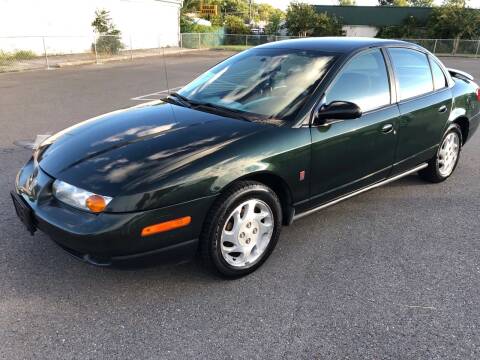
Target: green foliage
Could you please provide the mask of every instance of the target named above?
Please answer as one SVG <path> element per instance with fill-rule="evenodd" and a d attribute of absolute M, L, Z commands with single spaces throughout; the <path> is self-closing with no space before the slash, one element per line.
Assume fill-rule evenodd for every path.
<path fill-rule="evenodd" d="M 12 58 L 13 58 L 16 60 L 27 60 L 35 58 L 37 56 L 33 51 L 29 50 L 17 50 L 12 53 L 11 54 Z"/>
<path fill-rule="evenodd" d="M 315 28 L 316 24 L 316 20 L 317 14 L 315 10 L 311 5 L 305 3 L 295 2 L 291 2 L 287 9 L 286 18 L 286 26 L 290 35 L 299 36 L 306 36 L 313 33 L 313 29 Z"/>
<path fill-rule="evenodd" d="M 344 36 L 345 34 L 343 30 L 343 25 L 342 20 L 334 16 L 330 16 L 326 13 L 318 15 L 319 22 L 314 31 L 314 36 Z"/>
<path fill-rule="evenodd" d="M 182 9 L 181 10 L 182 14 L 183 14 L 197 10 L 200 4 L 200 1 L 198 0 L 184 0 L 183 3 Z"/>
<path fill-rule="evenodd" d="M 102 9 L 101 10 L 97 9 L 95 12 L 95 18 L 91 25 L 99 36 L 96 41 L 96 45 L 92 44 L 92 51 L 95 51 L 95 46 L 98 53 L 116 54 L 125 47 L 120 40 L 121 31 L 116 28 L 111 19 L 109 11 Z"/>
<path fill-rule="evenodd" d="M 382 27 L 379 31 L 376 36 L 378 38 L 396 39 L 407 38 L 421 38 L 427 36 L 425 28 L 426 24 L 420 21 L 413 16 L 409 16 L 404 20 L 402 25 L 398 26 L 390 26 Z"/>
<path fill-rule="evenodd" d="M 429 19 L 428 26 L 430 30 L 430 36 L 437 38 L 452 39 L 450 38 L 461 39 L 478 39 L 480 36 L 480 10 L 468 8 L 466 0 L 446 0 L 443 6 L 434 9 L 432 14 Z"/>
<path fill-rule="evenodd" d="M 266 34 L 271 35 L 278 35 L 279 32 L 282 28 L 282 22 L 284 21 L 285 17 L 285 13 L 279 9 L 275 9 L 275 10 L 272 14 L 271 12 L 269 19 L 268 18 L 268 23 L 265 29 Z"/>
<path fill-rule="evenodd" d="M 7 52 L 0 50 L 0 65 L 8 65 L 13 62 L 15 61 L 26 60 L 32 59 L 37 57 L 37 56 L 33 51 L 27 50 L 17 50 L 13 52 Z"/>
<path fill-rule="evenodd" d="M 407 0 L 378 0 L 379 5 L 382 6 L 407 6 L 409 5 Z"/>
<path fill-rule="evenodd" d="M 117 36 L 102 36 L 104 35 L 97 37 L 96 44 L 96 48 L 97 53 L 104 54 L 113 54 L 111 55 L 118 54 L 124 47 L 124 46 Z M 94 51 L 96 49 L 91 49 Z"/>
<path fill-rule="evenodd" d="M 433 7 L 434 5 L 434 0 L 378 0 L 379 5 L 382 6 L 405 6 L 424 7 Z"/>
<path fill-rule="evenodd" d="M 244 20 L 247 20 L 249 13 L 249 4 L 247 0 L 225 0 L 217 2 L 220 4 L 222 14 L 223 13 L 226 13 L 228 15 L 233 15 L 239 17 L 240 17 Z"/>
<path fill-rule="evenodd" d="M 212 26 L 218 27 L 222 27 L 224 23 L 224 21 L 223 16 L 219 15 L 215 16 L 211 16 L 209 20 L 211 21 Z"/>
<path fill-rule="evenodd" d="M 284 13 L 280 10 L 275 8 L 269 4 L 263 3 L 261 4 L 255 4 L 255 13 L 258 14 L 258 20 L 263 21 L 270 21 L 270 19 L 276 12 L 280 12 Z"/>
<path fill-rule="evenodd" d="M 92 27 L 94 27 L 95 31 L 100 34 L 109 34 L 112 32 L 121 33 L 115 27 L 115 26 L 112 22 L 109 11 L 108 11 L 104 9 L 97 9 L 95 12 L 95 18 L 93 22 L 91 24 Z"/>
<path fill-rule="evenodd" d="M 248 26 L 244 23 L 244 21 L 241 17 L 233 15 L 227 15 L 225 18 L 225 29 L 227 34 L 249 34 L 250 30 Z"/>
<path fill-rule="evenodd" d="M 466 0 L 446 0 L 441 7 L 435 7 L 426 24 L 422 23 L 412 16 L 408 17 L 401 26 L 382 27 L 376 37 L 389 38 L 424 38 L 447 39 L 478 39 L 480 36 L 480 10 L 468 8 Z M 415 5 L 428 5 L 428 0 L 420 0 L 423 2 L 416 2 Z M 413 0 L 410 0 L 410 4 L 414 4 Z"/>
<path fill-rule="evenodd" d="M 218 16 L 205 15 L 203 17 L 212 22 L 212 25 L 217 26 L 223 26 L 227 20 L 227 16 L 234 16 L 241 19 L 245 25 L 251 20 L 254 22 L 264 21 L 268 23 L 273 16 L 274 21 L 279 18 L 277 13 L 282 11 L 273 6 L 265 3 L 258 4 L 257 2 L 248 0 L 202 0 L 205 5 L 218 5 Z M 199 13 L 201 2 L 201 0 L 184 0 L 181 13 L 185 19 L 184 15 L 190 13 Z M 181 21 L 181 25 L 182 32 L 187 29 L 186 25 L 186 21 Z M 231 18 L 228 22 L 232 23 L 239 24 L 238 19 L 232 20 Z M 243 27 L 239 26 L 242 31 Z"/>
<path fill-rule="evenodd" d="M 434 5 L 434 0 L 408 0 L 408 2 L 410 6 L 419 7 L 433 7 Z"/>
<path fill-rule="evenodd" d="M 222 27 L 222 25 L 215 25 L 209 26 L 196 24 L 191 21 L 188 17 L 183 15 L 180 19 L 180 23 L 181 33 L 216 33 L 220 31 Z"/>
<path fill-rule="evenodd" d="M 290 35 L 297 36 L 334 36 L 343 35 L 342 24 L 340 20 L 332 16 L 330 16 L 326 13 L 318 14 L 312 5 L 299 2 L 292 2 L 287 9 L 286 20 L 286 26 Z"/>

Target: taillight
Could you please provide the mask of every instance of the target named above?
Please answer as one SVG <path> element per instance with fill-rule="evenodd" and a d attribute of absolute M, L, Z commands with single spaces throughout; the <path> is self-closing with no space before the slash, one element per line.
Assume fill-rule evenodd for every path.
<path fill-rule="evenodd" d="M 477 100 L 480 101 L 480 88 L 477 88 L 476 93 Z"/>

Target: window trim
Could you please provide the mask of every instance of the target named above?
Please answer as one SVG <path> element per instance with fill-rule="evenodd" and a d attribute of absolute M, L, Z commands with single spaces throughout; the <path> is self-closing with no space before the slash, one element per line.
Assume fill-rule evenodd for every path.
<path fill-rule="evenodd" d="M 438 92 L 444 89 L 449 87 L 449 82 L 445 74 L 443 67 L 429 54 L 427 54 L 428 62 L 429 60 L 430 69 L 432 76 L 434 92 Z M 436 89 L 435 87 L 435 83 L 432 65 L 432 62 L 436 64 L 441 71 L 442 74 L 444 78 L 445 84 L 442 88 Z"/>
<path fill-rule="evenodd" d="M 340 72 L 357 56 L 369 51 L 377 49 L 381 51 L 387 68 L 391 97 L 391 102 L 389 105 L 381 106 L 363 113 L 362 117 L 376 111 L 387 109 L 392 106 L 396 106 L 420 99 L 438 93 L 449 90 L 455 85 L 446 67 L 436 56 L 427 50 L 420 47 L 414 44 L 405 43 L 403 44 L 389 44 L 378 46 L 371 46 L 367 48 L 362 48 L 347 55 L 342 59 L 336 59 L 342 63 L 335 69 L 335 65 L 326 73 L 324 77 L 327 81 L 326 85 L 322 85 L 323 79 L 318 86 L 324 89 L 313 95 L 317 98 L 310 109 L 295 127 L 312 127 L 314 114 L 317 109 L 325 104 L 325 94 L 333 83 Z M 391 56 L 388 49 L 397 48 L 410 50 L 419 52 L 427 56 L 427 61 L 431 58 L 440 66 L 447 81 L 447 86 L 441 89 L 435 90 L 433 79 L 433 73 L 431 69 L 432 79 L 432 85 L 433 91 L 402 100 L 399 99 L 399 90 Z"/>
<path fill-rule="evenodd" d="M 388 46 L 387 48 L 389 57 L 390 57 L 392 64 L 392 70 L 394 74 L 395 78 L 396 87 L 397 101 L 398 104 L 402 104 L 407 102 L 425 97 L 435 93 L 435 88 L 433 79 L 433 75 L 429 59 L 429 54 L 425 52 L 418 49 L 412 47 L 394 46 Z M 393 58 L 390 49 L 402 49 L 417 52 L 424 55 L 426 58 L 430 72 L 430 76 L 431 80 L 432 90 L 425 93 L 423 93 L 404 99 L 400 99 L 400 86 L 395 69 L 393 62 Z M 438 90 L 443 90 L 443 88 Z"/>
<path fill-rule="evenodd" d="M 382 57 L 384 62 L 385 69 L 387 76 L 389 92 L 390 96 L 389 103 L 381 105 L 367 111 L 363 112 L 363 115 L 370 113 L 370 112 L 379 110 L 390 106 L 395 104 L 395 100 L 392 95 L 397 92 L 392 86 L 392 80 L 388 62 L 383 51 L 383 47 L 371 47 L 360 51 L 353 54 L 338 70 L 324 91 L 320 101 L 323 103 L 328 92 L 335 83 L 335 82 L 341 74 L 344 69 L 353 61 L 360 56 L 362 56 L 370 52 L 378 51 Z M 314 109 L 318 108 L 318 103 L 317 105 Z"/>

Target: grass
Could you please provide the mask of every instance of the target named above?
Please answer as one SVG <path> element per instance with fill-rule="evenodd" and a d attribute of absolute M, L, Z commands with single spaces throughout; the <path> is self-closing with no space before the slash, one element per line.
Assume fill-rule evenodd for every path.
<path fill-rule="evenodd" d="M 33 51 L 27 50 L 17 50 L 13 52 L 7 52 L 0 50 L 0 65 L 8 65 L 8 64 L 16 61 L 33 59 L 37 57 L 37 56 Z"/>
<path fill-rule="evenodd" d="M 219 50 L 238 51 L 243 51 L 252 47 L 253 46 L 237 45 L 220 45 L 218 46 L 214 46 L 210 49 Z"/>

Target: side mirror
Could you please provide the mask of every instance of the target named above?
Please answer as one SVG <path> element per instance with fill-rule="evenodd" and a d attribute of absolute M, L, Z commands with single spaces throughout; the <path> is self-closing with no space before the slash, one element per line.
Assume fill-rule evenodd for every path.
<path fill-rule="evenodd" d="M 313 121 L 315 125 L 324 125 L 342 120 L 347 120 L 354 119 L 358 118 L 362 116 L 362 111 L 359 106 L 351 102 L 341 101 L 335 101 L 327 105 L 320 107 L 316 112 L 314 116 L 314 121 Z"/>

